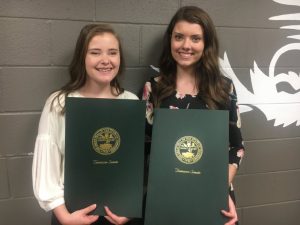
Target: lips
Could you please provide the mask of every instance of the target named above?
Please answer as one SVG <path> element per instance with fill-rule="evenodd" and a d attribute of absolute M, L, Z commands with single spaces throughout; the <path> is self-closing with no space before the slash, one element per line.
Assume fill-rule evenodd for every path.
<path fill-rule="evenodd" d="M 195 53 L 185 52 L 178 52 L 179 55 L 183 58 L 189 58 L 193 56 L 194 54 Z"/>
<path fill-rule="evenodd" d="M 96 67 L 97 71 L 102 72 L 108 72 L 112 71 L 112 68 L 97 68 Z"/>

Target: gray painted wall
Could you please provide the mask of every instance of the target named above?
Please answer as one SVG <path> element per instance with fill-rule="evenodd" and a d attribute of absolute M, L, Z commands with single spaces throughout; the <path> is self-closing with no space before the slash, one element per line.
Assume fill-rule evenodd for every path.
<path fill-rule="evenodd" d="M 216 24 L 221 44 L 220 58 L 223 58 L 225 50 L 235 74 L 240 81 L 249 91 L 253 91 L 250 75 L 250 70 L 254 68 L 254 60 L 260 70 L 267 74 L 271 60 L 276 51 L 287 44 L 300 42 L 286 36 L 299 34 L 299 30 L 278 29 L 282 26 L 297 24 L 297 21 L 270 21 L 269 17 L 292 13 L 299 13 L 299 6 L 279 4 L 271 0 L 209 0 L 146 0 L 142 1 L 136 0 L 55 0 L 51 1 L 41 0 L 0 0 L 0 155 L 0 225 L 14 225 L 25 224 L 32 225 L 49 224 L 50 213 L 46 213 L 40 209 L 33 195 L 31 180 L 31 164 L 35 138 L 41 110 L 49 93 L 61 87 L 67 79 L 67 69 L 77 36 L 82 26 L 91 22 L 100 22 L 111 23 L 122 37 L 127 67 L 123 81 L 124 87 L 136 93 L 140 90 L 144 83 L 153 73 L 149 68 L 149 64 L 155 64 L 160 49 L 162 34 L 172 15 L 181 5 L 197 5 L 209 12 Z M 238 201 L 238 211 L 242 225 L 300 225 L 300 127 L 294 123 L 288 126 L 274 126 L 274 120 L 268 120 L 265 114 L 257 107 L 252 107 L 252 111 L 242 113 L 243 133 L 247 150 L 246 157 L 235 181 L 236 192 Z M 299 51 L 292 51 L 283 55 L 278 62 L 276 70 L 285 73 L 292 71 L 299 75 Z M 300 99 L 290 103 L 296 106 L 300 104 Z M 284 113 L 293 114 L 287 108 Z M 296 84 L 300 85 L 300 80 L 295 79 Z"/>

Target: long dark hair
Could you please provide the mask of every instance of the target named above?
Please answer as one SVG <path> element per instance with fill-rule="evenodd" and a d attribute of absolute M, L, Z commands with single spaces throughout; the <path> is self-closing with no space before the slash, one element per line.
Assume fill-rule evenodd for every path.
<path fill-rule="evenodd" d="M 171 53 L 171 39 L 173 30 L 177 22 L 184 21 L 191 23 L 198 24 L 202 27 L 204 35 L 204 48 L 202 56 L 195 66 L 195 75 L 198 89 L 202 99 L 203 99 L 210 109 L 218 109 L 226 107 L 229 101 L 229 95 L 228 95 L 230 87 L 228 80 L 223 77 L 220 71 L 218 59 L 219 53 L 219 46 L 215 27 L 209 15 L 203 10 L 194 6 L 186 6 L 180 8 L 173 17 L 170 22 L 164 35 L 163 42 L 163 49 L 159 60 L 160 76 L 156 90 L 153 90 L 154 103 L 158 108 L 162 101 L 173 93 L 176 87 L 176 80 L 177 64 Z"/>
<path fill-rule="evenodd" d="M 115 88 L 117 96 L 124 92 L 124 89 L 120 87 L 119 78 L 123 71 L 125 66 L 122 48 L 121 46 L 121 42 L 119 37 L 111 26 L 106 24 L 88 24 L 82 28 L 77 40 L 75 49 L 72 60 L 69 66 L 69 71 L 70 79 L 68 83 L 63 86 L 55 97 L 52 102 L 52 106 L 55 101 L 58 101 L 58 103 L 62 108 L 61 112 L 64 113 L 65 109 L 63 104 L 61 102 L 62 97 L 66 97 L 72 92 L 81 88 L 85 84 L 87 75 L 85 64 L 85 60 L 89 44 L 91 40 L 94 36 L 103 34 L 104 33 L 109 33 L 115 36 L 117 40 L 119 45 L 120 57 L 120 65 L 118 73 L 116 77 L 110 83 L 111 87 Z"/>

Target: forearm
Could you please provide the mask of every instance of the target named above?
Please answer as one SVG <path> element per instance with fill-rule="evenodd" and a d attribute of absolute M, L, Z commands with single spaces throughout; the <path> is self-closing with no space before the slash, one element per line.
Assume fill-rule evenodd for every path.
<path fill-rule="evenodd" d="M 234 178 L 237 172 L 237 167 L 235 165 L 231 164 L 229 164 L 229 169 L 228 167 L 229 171 L 228 177 L 229 187 L 233 181 Z"/>
<path fill-rule="evenodd" d="M 65 205 L 66 204 L 63 204 L 53 209 L 53 211 L 56 217 L 62 225 L 63 224 L 68 224 L 68 219 L 70 215 L 70 214 Z"/>

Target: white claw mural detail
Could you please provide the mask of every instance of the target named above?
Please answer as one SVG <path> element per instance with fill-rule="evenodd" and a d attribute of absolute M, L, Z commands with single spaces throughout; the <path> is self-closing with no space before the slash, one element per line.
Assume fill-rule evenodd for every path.
<path fill-rule="evenodd" d="M 300 75 L 293 71 L 289 71 L 286 73 L 275 73 L 277 61 L 279 60 L 281 56 L 291 51 L 300 51 L 300 35 L 293 35 L 286 38 L 297 40 L 295 43 L 291 43 L 284 46 L 277 50 L 273 56 L 269 66 L 269 70 L 267 75 L 260 69 L 254 60 L 254 64 L 253 69 L 250 69 L 250 75 L 253 92 L 249 91 L 240 81 L 235 74 L 231 66 L 228 58 L 226 52 L 224 53 L 224 57 L 220 59 L 220 63 L 223 73 L 228 76 L 233 80 L 238 95 L 240 106 L 240 111 L 243 112 L 251 111 L 254 106 L 263 112 L 267 119 L 268 120 L 274 120 L 274 126 L 278 126 L 280 125 L 284 127 L 291 125 L 300 126 Z M 296 13 L 290 14 L 275 16 L 268 19 L 270 20 L 300 21 L 300 13 Z M 300 0 L 272 0 L 275 2 L 287 5 L 300 6 Z M 283 29 L 300 30 L 300 25 L 291 25 L 289 26 L 279 27 Z M 288 92 L 282 91 L 277 87 L 280 85 L 284 85 L 289 87 L 292 91 Z"/>

